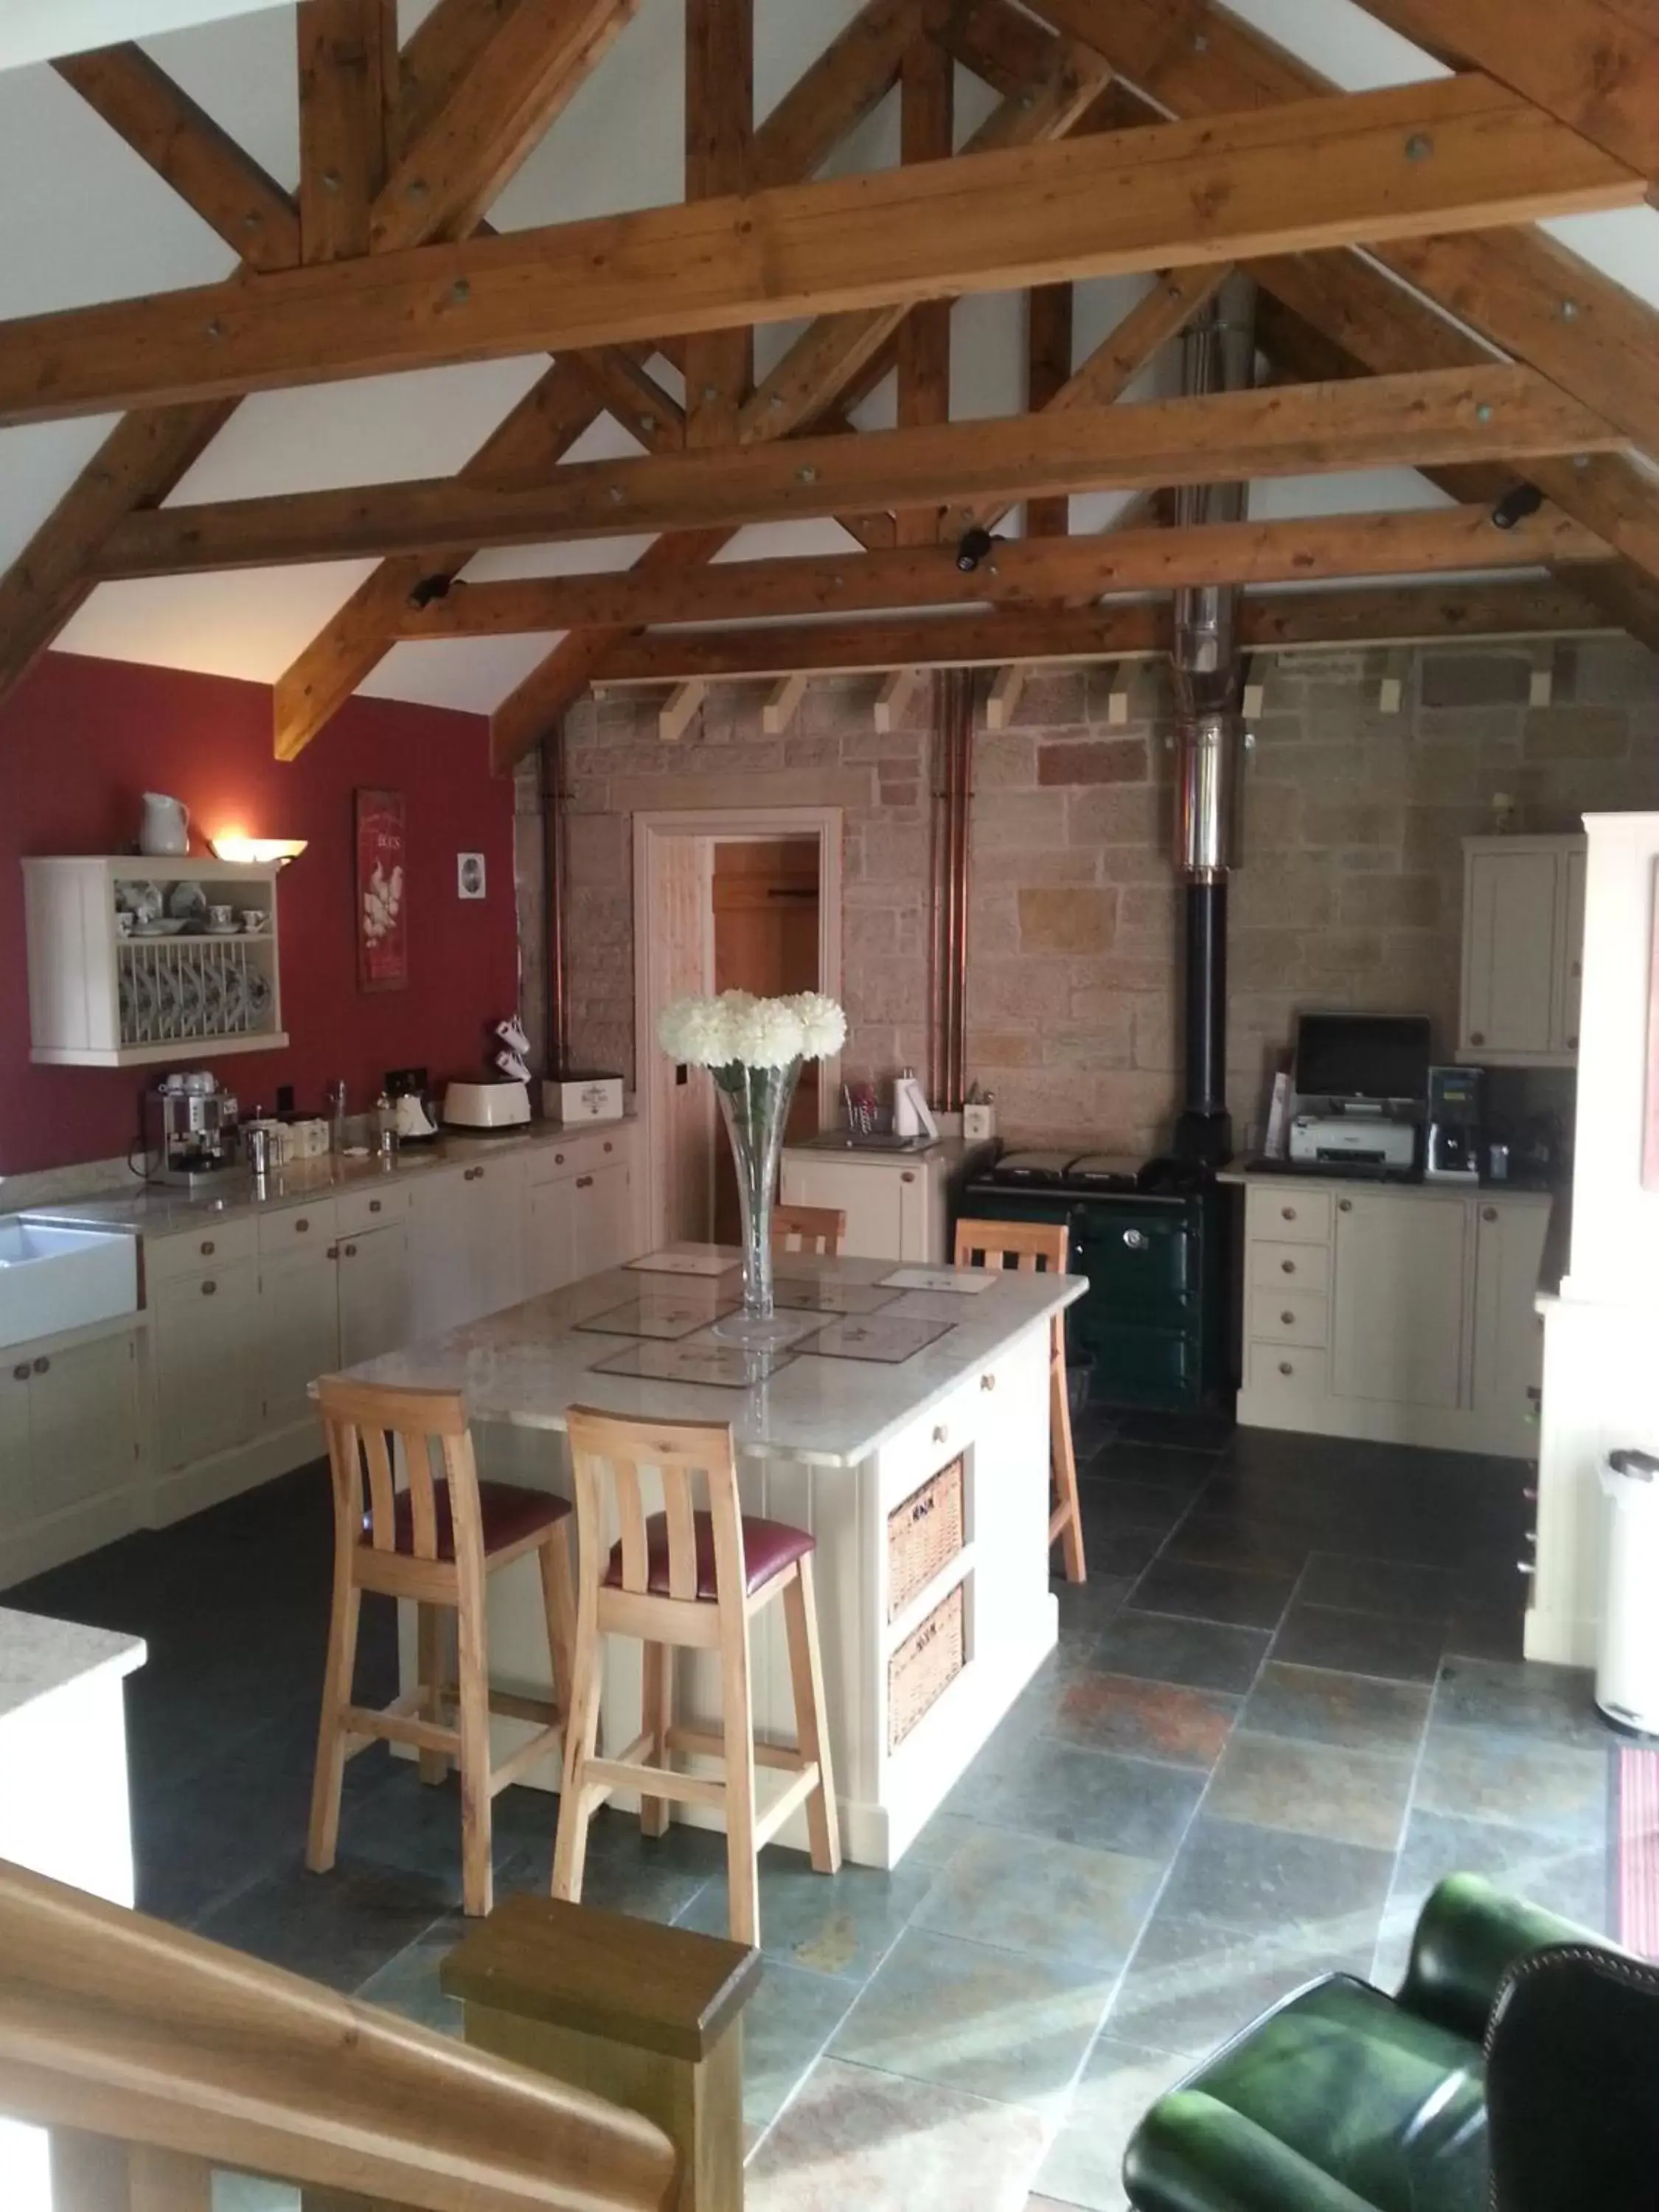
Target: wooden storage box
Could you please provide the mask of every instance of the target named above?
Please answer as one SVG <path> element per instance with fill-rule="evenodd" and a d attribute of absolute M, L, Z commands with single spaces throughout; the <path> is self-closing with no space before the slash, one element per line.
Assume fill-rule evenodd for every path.
<path fill-rule="evenodd" d="M 891 1622 L 962 1549 L 964 1541 L 963 1463 L 960 1455 L 890 1510 L 887 1519 L 888 1596 L 887 1618 Z"/>
<path fill-rule="evenodd" d="M 957 1582 L 943 1601 L 890 1655 L 888 1668 L 889 1710 L 888 1748 L 896 1751 L 961 1671 L 965 1662 L 965 1584 Z"/>

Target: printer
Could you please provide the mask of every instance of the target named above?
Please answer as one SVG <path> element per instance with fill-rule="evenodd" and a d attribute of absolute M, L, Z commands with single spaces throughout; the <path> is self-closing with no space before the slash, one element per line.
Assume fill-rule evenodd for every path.
<path fill-rule="evenodd" d="M 1287 1150 L 1293 1166 L 1409 1176 L 1418 1165 L 1419 1134 L 1426 1105 L 1431 1045 L 1427 1018 L 1344 1012 L 1306 1013 L 1298 1018 Z"/>

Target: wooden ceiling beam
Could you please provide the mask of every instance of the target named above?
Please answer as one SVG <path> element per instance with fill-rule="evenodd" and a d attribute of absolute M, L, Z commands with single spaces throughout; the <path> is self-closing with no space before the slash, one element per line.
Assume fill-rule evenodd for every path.
<path fill-rule="evenodd" d="M 684 0 L 684 190 L 688 202 L 742 194 L 750 185 L 753 134 L 754 0 Z M 753 331 L 747 325 L 694 334 L 687 339 L 684 366 L 686 442 L 690 447 L 730 445 L 736 441 L 738 412 L 753 383 Z"/>
<path fill-rule="evenodd" d="M 784 520 L 878 506 L 893 508 L 962 499 L 1011 501 L 1035 494 L 1152 488 L 1226 477 L 1271 476 L 1617 448 L 1618 434 L 1527 368 L 1497 367 L 1104 407 L 1053 409 L 1044 414 L 786 441 L 714 453 L 672 453 L 623 462 L 566 464 L 541 483 L 501 489 L 462 478 L 430 479 L 167 508 L 130 516 L 106 540 L 98 564 L 105 576 L 143 576 L 326 560 Z"/>
<path fill-rule="evenodd" d="M 295 20 L 299 86 L 301 173 L 299 204 L 302 262 L 321 265 L 366 255 L 371 245 L 371 210 L 387 174 L 392 111 L 396 101 L 397 53 L 396 0 L 299 0 Z"/>
<path fill-rule="evenodd" d="M 903 315 L 896 334 L 896 422 L 902 428 L 917 428 L 946 422 L 951 416 L 951 301 L 941 298 L 920 301 Z M 901 161 L 913 163 L 948 160 L 954 151 L 954 62 L 946 47 L 931 39 L 918 39 L 907 52 L 901 73 Z M 896 514 L 896 537 L 900 545 L 926 544 L 936 539 L 939 520 L 936 510 L 906 508 Z"/>
<path fill-rule="evenodd" d="M 1659 380 L 1652 373 L 1659 343 L 1659 313 L 1540 230 L 1483 228 L 1480 235 L 1435 236 L 1432 224 L 1413 240 L 1370 242 L 1376 258 L 1437 306 L 1510 354 L 1527 361 L 1626 429 L 1634 442 L 1659 457 Z M 1328 99 L 1330 83 L 1212 0 L 1186 0 L 1173 11 L 1163 0 L 1040 0 L 1041 14 L 1062 30 L 1090 41 L 1164 112 L 1231 126 L 1241 111 L 1273 112 L 1296 101 Z"/>
<path fill-rule="evenodd" d="M 1170 637 L 1169 604 L 1147 599 L 1081 611 L 1010 611 L 880 622 L 749 628 L 729 631 L 643 631 L 613 649 L 604 668 L 606 684 L 883 672 L 901 669 L 1148 658 L 1168 651 Z M 1248 595 L 1240 610 L 1239 643 L 1247 651 L 1548 635 L 1595 635 L 1610 627 L 1595 606 L 1559 586 L 1516 582 L 1455 586 L 1447 585 Z"/>
<path fill-rule="evenodd" d="M 1287 582 L 1537 567 L 1553 562 L 1607 562 L 1606 543 L 1549 507 L 1508 532 L 1493 525 L 1488 504 L 1204 526 L 1184 529 L 1136 528 L 1090 536 L 1003 540 L 981 569 L 963 574 L 950 549 L 935 544 L 847 556 L 799 556 L 711 565 L 672 579 L 642 580 L 632 571 L 457 584 L 447 598 L 404 612 L 398 627 L 404 636 L 441 637 L 552 632 L 603 624 L 622 627 L 771 619 L 946 605 L 1080 603 L 1114 592 L 1167 590 L 1182 586 Z"/>
<path fill-rule="evenodd" d="M 293 267 L 301 258 L 300 221 L 290 196 L 137 45 L 129 43 L 61 58 L 52 64 L 57 72 L 237 254 L 251 270 Z"/>
<path fill-rule="evenodd" d="M 395 252 L 430 240 L 463 238 L 473 229 L 499 192 L 594 69 L 635 12 L 639 0 L 514 0 L 420 131 L 406 143 L 374 198 L 368 221 L 368 242 L 375 252 Z"/>
<path fill-rule="evenodd" d="M 246 282 L 26 318 L 0 325 L 0 425 L 569 346 L 638 340 L 1080 277 L 1218 262 L 1249 254 L 1389 240 L 1637 204 L 1644 181 L 1540 111 L 1477 76 L 1006 150 L 714 201 L 425 247 L 349 264 L 277 271 Z"/>
<path fill-rule="evenodd" d="M 1659 33 L 1601 0 L 1361 0 L 1367 11 L 1426 51 L 1452 64 L 1480 68 L 1650 179 L 1659 178 Z M 1651 185 L 1649 199 L 1659 204 Z"/>
<path fill-rule="evenodd" d="M 1036 414 L 1055 404 L 1072 378 L 1073 341 L 1073 289 L 1068 283 L 1034 288 L 1026 295 L 1026 411 Z M 1065 536 L 1069 529 L 1069 498 L 1063 495 L 1032 498 L 1025 503 L 1024 523 L 1025 536 L 1031 538 Z"/>

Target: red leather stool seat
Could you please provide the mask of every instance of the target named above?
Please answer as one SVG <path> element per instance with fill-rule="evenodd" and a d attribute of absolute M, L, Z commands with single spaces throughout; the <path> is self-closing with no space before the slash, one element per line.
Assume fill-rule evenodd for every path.
<path fill-rule="evenodd" d="M 485 1556 L 509 1548 L 568 1516 L 572 1510 L 568 1500 L 538 1491 L 506 1483 L 480 1480 L 477 1487 Z M 452 1563 L 455 1559 L 453 1519 L 447 1480 L 440 1477 L 433 1482 L 437 1559 Z M 399 1492 L 395 1506 L 395 1551 L 408 1557 L 415 1554 L 413 1510 L 410 1492 Z M 367 1516 L 361 1540 L 367 1545 L 372 1540 Z"/>
<path fill-rule="evenodd" d="M 763 1517 L 742 1516 L 746 1595 L 752 1596 L 784 1570 L 815 1549 L 815 1537 L 797 1527 Z M 659 1512 L 647 1518 L 647 1588 L 651 1595 L 670 1595 L 669 1552 L 666 1515 Z M 712 1521 L 706 1510 L 694 1512 L 698 1600 L 712 1601 L 716 1598 L 716 1571 Z M 612 1547 L 605 1580 L 608 1586 L 619 1587 L 622 1581 L 621 1543 Z"/>

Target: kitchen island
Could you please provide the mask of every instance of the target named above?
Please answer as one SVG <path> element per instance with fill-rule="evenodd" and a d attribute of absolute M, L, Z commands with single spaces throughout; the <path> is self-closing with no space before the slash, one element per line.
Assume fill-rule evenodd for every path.
<path fill-rule="evenodd" d="M 1048 1340 L 1051 1319 L 1087 1289 L 1081 1277 L 967 1273 L 959 1289 L 914 1287 L 890 1262 L 792 1255 L 779 1262 L 778 1304 L 799 1333 L 774 1355 L 753 1355 L 720 1342 L 710 1324 L 737 1302 L 736 1255 L 711 1247 L 675 1247 L 686 1273 L 645 1264 L 612 1270 L 350 1370 L 356 1380 L 463 1390 L 475 1425 L 481 1474 L 570 1494 L 562 1433 L 573 1402 L 629 1417 L 730 1419 L 736 1443 L 744 1509 L 811 1529 L 817 1540 L 817 1590 L 835 1778 L 846 1855 L 878 1868 L 897 1863 L 1056 1640 L 1057 1612 L 1048 1585 Z M 491 1668 L 500 1685 L 546 1693 L 545 1628 L 535 1568 L 520 1562 L 491 1580 Z M 751 1660 L 757 1729 L 777 1741 L 793 1741 L 793 1713 L 781 1624 L 774 1608 L 755 1622 Z M 617 1638 L 608 1647 L 601 1726 L 609 1742 L 626 1741 L 638 1728 L 641 1647 Z M 678 1680 L 681 1718 L 704 1724 L 719 1713 L 714 1655 L 683 1653 Z M 414 1680 L 413 1621 L 404 1621 L 404 1686 Z M 519 1738 L 517 1723 L 499 1720 L 498 1754 Z M 556 1789 L 551 1761 L 527 1778 Z M 781 1839 L 805 1844 L 799 1815 Z"/>

